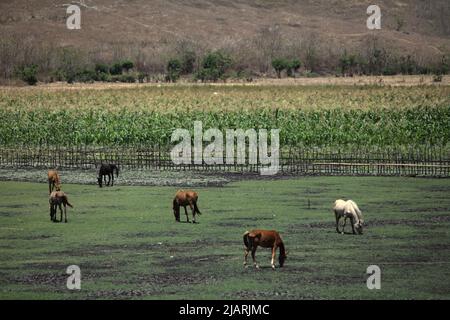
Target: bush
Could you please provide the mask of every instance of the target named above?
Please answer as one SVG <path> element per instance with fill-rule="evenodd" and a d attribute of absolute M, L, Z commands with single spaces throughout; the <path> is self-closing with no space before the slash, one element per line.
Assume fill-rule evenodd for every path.
<path fill-rule="evenodd" d="M 116 62 L 111 66 L 109 70 L 111 75 L 121 75 L 122 73 L 123 68 L 122 63 L 118 62 Z"/>
<path fill-rule="evenodd" d="M 182 69 L 182 63 L 177 59 L 170 59 L 167 65 L 167 70 L 166 81 L 171 82 L 175 82 L 179 79 Z"/>
<path fill-rule="evenodd" d="M 109 67 L 105 64 L 96 64 L 95 67 L 95 72 L 98 73 L 105 73 L 105 74 L 109 73 Z"/>
<path fill-rule="evenodd" d="M 97 78 L 97 74 L 94 70 L 86 69 L 78 73 L 75 78 L 80 82 L 87 82 L 85 83 L 94 82 Z"/>
<path fill-rule="evenodd" d="M 299 70 L 301 66 L 301 62 L 297 59 L 294 59 L 289 62 L 288 61 L 287 71 L 287 75 L 291 77 L 296 75 L 294 74 Z"/>
<path fill-rule="evenodd" d="M 196 55 L 195 52 L 191 51 L 188 51 L 184 52 L 181 58 L 181 74 L 189 74 L 193 73 L 196 59 Z"/>
<path fill-rule="evenodd" d="M 231 58 L 227 55 L 219 51 L 215 51 L 208 54 L 204 57 L 202 64 L 202 68 L 195 74 L 195 78 L 204 81 L 210 80 L 211 81 L 216 81 L 219 79 L 225 80 L 227 76 L 226 71 L 230 68 L 231 64 Z"/>
<path fill-rule="evenodd" d="M 37 65 L 34 65 L 33 63 L 33 65 L 22 67 L 18 72 L 20 76 L 21 79 L 25 82 L 30 85 L 36 85 L 36 84 L 38 81 L 36 74 L 37 74 Z"/>
<path fill-rule="evenodd" d="M 443 78 L 442 74 L 437 74 L 433 76 L 433 82 L 442 82 L 442 78 Z"/>
<path fill-rule="evenodd" d="M 126 72 L 130 72 L 128 71 L 130 70 L 134 67 L 134 63 L 132 61 L 128 60 L 124 60 L 122 63 L 122 70 L 123 68 Z"/>
<path fill-rule="evenodd" d="M 136 79 L 134 75 L 130 74 L 127 74 L 120 76 L 119 79 L 120 82 L 129 83 L 135 83 L 136 81 Z"/>
<path fill-rule="evenodd" d="M 147 73 L 139 72 L 137 78 L 138 78 L 138 82 L 140 83 L 144 83 L 147 78 L 148 80 L 149 75 Z"/>

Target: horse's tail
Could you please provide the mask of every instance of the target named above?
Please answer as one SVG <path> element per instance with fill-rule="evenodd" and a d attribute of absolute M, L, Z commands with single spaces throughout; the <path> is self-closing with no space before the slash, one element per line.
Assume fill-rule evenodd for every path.
<path fill-rule="evenodd" d="M 243 241 L 246 248 L 250 250 L 251 248 L 251 242 L 249 238 L 250 231 L 246 231 L 243 235 Z"/>
<path fill-rule="evenodd" d="M 68 198 L 65 194 L 63 197 L 64 202 L 69 206 L 72 208 L 73 208 L 73 205 L 69 203 Z"/>
<path fill-rule="evenodd" d="M 194 212 L 195 212 L 200 215 L 201 215 L 201 213 L 197 205 L 197 203 L 195 200 L 193 204 L 194 206 Z"/>

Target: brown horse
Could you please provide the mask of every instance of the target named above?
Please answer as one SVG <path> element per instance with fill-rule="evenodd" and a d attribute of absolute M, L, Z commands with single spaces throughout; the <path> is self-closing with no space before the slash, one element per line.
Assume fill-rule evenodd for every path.
<path fill-rule="evenodd" d="M 287 253 L 283 242 L 278 232 L 274 230 L 252 230 L 250 231 L 246 231 L 243 236 L 244 246 L 245 244 L 244 266 L 248 265 L 247 264 L 247 257 L 250 251 L 251 252 L 254 265 L 257 268 L 259 268 L 255 258 L 255 253 L 258 246 L 265 248 L 272 248 L 272 256 L 271 263 L 272 269 L 275 269 L 274 261 L 277 248 L 279 248 L 279 261 L 280 267 L 283 267 L 284 263 L 287 258 Z"/>
<path fill-rule="evenodd" d="M 173 201 L 173 210 L 176 221 L 180 222 L 180 206 L 184 207 L 185 212 L 188 224 L 190 222 L 189 219 L 187 209 L 186 207 L 188 206 L 191 208 L 193 217 L 193 223 L 196 223 L 195 218 L 196 213 L 201 214 L 198 208 L 197 204 L 198 198 L 198 194 L 191 190 L 183 191 L 185 190 L 178 190 Z"/>
<path fill-rule="evenodd" d="M 57 171 L 55 170 L 49 170 L 48 173 L 49 194 L 50 195 L 54 188 L 56 191 L 60 191 L 61 189 L 60 179 Z"/>
<path fill-rule="evenodd" d="M 67 214 L 66 207 L 67 205 L 73 208 L 73 206 L 68 202 L 68 198 L 66 194 L 64 192 L 60 191 L 53 191 L 50 195 L 49 199 L 50 211 L 50 217 L 51 221 L 56 222 L 56 217 L 57 207 L 59 207 L 60 211 L 60 221 L 58 222 L 62 222 L 62 218 L 63 214 L 62 207 L 63 204 L 64 208 L 65 221 L 67 224 Z"/>

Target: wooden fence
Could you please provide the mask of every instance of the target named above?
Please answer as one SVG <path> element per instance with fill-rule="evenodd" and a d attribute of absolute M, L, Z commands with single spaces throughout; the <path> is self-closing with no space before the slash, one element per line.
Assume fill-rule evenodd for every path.
<path fill-rule="evenodd" d="M 280 152 L 279 174 L 307 175 L 321 174 L 326 175 L 361 175 L 450 177 L 450 148 L 445 148 L 420 146 L 400 149 L 388 148 L 379 149 L 371 148 L 338 149 L 326 148 L 283 148 Z M 20 147 L 14 148 L 0 147 L 0 167 L 7 168 L 49 168 L 72 169 L 95 169 L 99 163 L 118 163 L 122 168 L 133 169 L 178 170 L 193 170 L 217 172 L 259 172 L 264 167 L 260 164 L 220 164 L 208 165 L 204 163 L 199 165 L 190 164 L 178 165 L 174 164 L 170 157 L 170 147 L 166 146 L 156 145 L 152 146 L 114 147 L 109 148 L 105 147 L 76 146 L 72 147 Z"/>

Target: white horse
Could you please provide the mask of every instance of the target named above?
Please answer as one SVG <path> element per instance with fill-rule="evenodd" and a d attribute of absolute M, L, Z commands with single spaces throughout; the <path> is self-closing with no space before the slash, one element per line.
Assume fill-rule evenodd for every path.
<path fill-rule="evenodd" d="M 351 200 L 346 201 L 341 199 L 337 199 L 334 204 L 333 210 L 335 214 L 336 222 L 336 232 L 344 234 L 345 224 L 346 226 L 347 219 L 351 219 L 352 227 L 353 234 L 356 234 L 355 229 L 359 234 L 363 234 L 363 226 L 364 222 L 362 214 L 360 210 L 355 202 Z M 339 220 L 344 216 L 344 222 L 343 227 L 341 232 L 339 229 Z"/>

